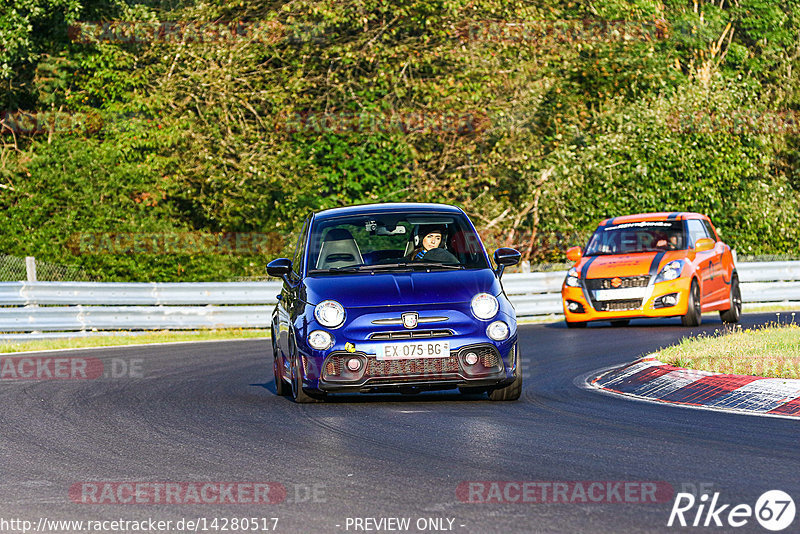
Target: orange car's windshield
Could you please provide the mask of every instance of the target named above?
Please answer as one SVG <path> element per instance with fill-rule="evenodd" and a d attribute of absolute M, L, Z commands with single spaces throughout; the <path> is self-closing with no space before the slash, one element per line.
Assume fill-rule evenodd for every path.
<path fill-rule="evenodd" d="M 683 221 L 639 221 L 599 227 L 592 236 L 584 254 L 588 256 L 655 252 L 669 250 L 682 250 L 686 248 Z"/>

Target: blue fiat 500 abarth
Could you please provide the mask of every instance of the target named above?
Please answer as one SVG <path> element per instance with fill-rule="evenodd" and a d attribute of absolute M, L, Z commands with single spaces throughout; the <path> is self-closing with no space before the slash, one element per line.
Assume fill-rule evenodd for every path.
<path fill-rule="evenodd" d="M 279 395 L 291 395 L 296 402 L 314 402 L 333 392 L 414 392 L 457 388 L 465 393 L 487 393 L 491 400 L 517 400 L 521 394 L 522 374 L 515 313 L 499 281 L 505 266 L 517 264 L 521 256 L 515 249 L 501 248 L 493 254 L 497 267 L 493 269 L 479 237 L 463 210 L 448 205 L 399 203 L 368 205 L 326 210 L 309 216 L 302 227 L 293 259 L 276 259 L 268 264 L 268 273 L 285 281 L 272 320 L 275 387 Z"/>

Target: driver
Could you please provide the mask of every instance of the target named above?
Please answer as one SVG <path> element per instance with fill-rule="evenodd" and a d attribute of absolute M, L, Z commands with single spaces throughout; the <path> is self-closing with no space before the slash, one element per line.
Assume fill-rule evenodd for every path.
<path fill-rule="evenodd" d="M 657 241 L 656 246 L 658 248 L 665 248 L 668 250 L 676 250 L 678 243 L 678 239 L 677 235 L 673 234 L 669 237 L 669 241 L 662 233 L 662 237 Z"/>
<path fill-rule="evenodd" d="M 439 248 L 442 244 L 445 233 L 445 228 L 441 226 L 429 225 L 424 226 L 420 226 L 414 239 L 415 249 L 406 258 L 410 260 L 422 260 L 425 255 L 430 251 Z"/>

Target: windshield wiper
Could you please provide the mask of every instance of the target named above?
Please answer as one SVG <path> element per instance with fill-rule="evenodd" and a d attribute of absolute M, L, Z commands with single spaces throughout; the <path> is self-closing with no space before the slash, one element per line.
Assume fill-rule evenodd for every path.
<path fill-rule="evenodd" d="M 367 265 L 361 267 L 361 269 L 368 270 L 401 269 L 409 269 L 422 268 L 427 269 L 436 268 L 460 270 L 466 268 L 461 265 L 445 264 L 434 262 L 398 262 L 398 263 Z"/>
<path fill-rule="evenodd" d="M 463 265 L 444 264 L 433 262 L 398 262 L 394 263 L 367 265 L 358 265 L 338 267 L 334 267 L 327 269 L 316 269 L 309 271 L 309 274 L 332 273 L 342 273 L 363 272 L 389 270 L 411 270 L 419 268 L 426 269 L 435 269 L 458 270 L 466 269 Z"/>
<path fill-rule="evenodd" d="M 464 265 L 446 264 L 434 262 L 411 262 L 407 264 L 412 267 L 435 268 L 451 269 L 458 270 L 465 269 Z"/>
<path fill-rule="evenodd" d="M 346 272 L 357 272 L 368 266 L 360 265 L 354 265 L 352 266 L 333 267 L 326 269 L 314 269 L 309 271 L 309 274 L 329 273 Z"/>
<path fill-rule="evenodd" d="M 381 270 L 402 269 L 406 269 L 410 268 L 409 263 L 405 262 L 401 262 L 397 263 L 377 264 L 371 265 L 367 265 L 361 266 L 360 270 Z"/>

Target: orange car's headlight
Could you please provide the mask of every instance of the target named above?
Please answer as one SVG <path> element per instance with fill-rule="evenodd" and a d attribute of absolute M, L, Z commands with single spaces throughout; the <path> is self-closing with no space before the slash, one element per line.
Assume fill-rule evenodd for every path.
<path fill-rule="evenodd" d="M 570 287 L 580 287 L 580 282 L 577 271 L 573 266 L 568 272 L 565 282 L 566 285 Z"/>
<path fill-rule="evenodd" d="M 662 268 L 655 281 L 656 283 L 661 282 L 674 280 L 680 277 L 683 268 L 684 262 L 683 260 L 674 260 L 669 262 Z"/>

